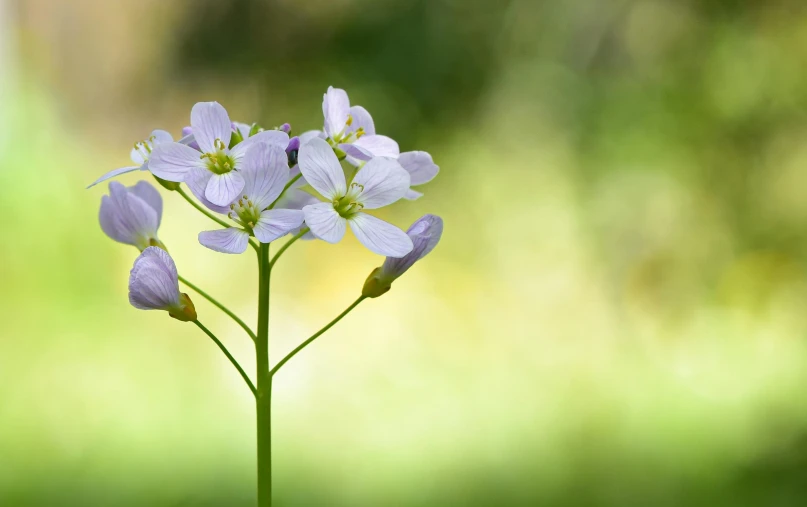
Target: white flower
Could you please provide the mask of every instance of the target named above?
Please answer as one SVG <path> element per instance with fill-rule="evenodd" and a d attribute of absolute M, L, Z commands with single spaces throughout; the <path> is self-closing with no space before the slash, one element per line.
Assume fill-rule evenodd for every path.
<path fill-rule="evenodd" d="M 303 207 L 305 222 L 315 236 L 330 243 L 335 243 L 342 239 L 348 223 L 360 242 L 375 253 L 392 257 L 402 257 L 412 250 L 413 244 L 408 235 L 398 228 L 363 212 L 362 209 L 376 209 L 395 202 L 406 193 L 410 185 L 410 175 L 393 158 L 375 157 L 364 165 L 357 173 L 348 188 L 342 168 L 332 149 L 326 141 L 316 138 L 301 147 L 299 155 L 299 167 L 307 182 L 329 201 Z"/>
<path fill-rule="evenodd" d="M 198 144 L 200 151 L 180 143 L 168 143 L 157 145 L 152 153 L 149 168 L 153 174 L 164 180 L 178 182 L 185 181 L 189 175 L 195 179 L 203 181 L 205 186 L 204 197 L 214 205 L 223 206 L 229 205 L 244 189 L 244 177 L 238 172 L 242 167 L 244 156 L 250 147 L 262 142 L 277 145 L 285 150 L 288 143 L 288 133 L 276 130 L 267 130 L 248 138 L 229 149 L 230 142 L 233 131 L 229 117 L 225 109 L 218 102 L 201 102 L 194 105 L 191 114 L 191 125 L 194 139 Z"/>
<path fill-rule="evenodd" d="M 411 182 L 411 186 L 421 185 L 427 183 L 436 177 L 439 171 L 439 167 L 434 163 L 430 154 L 422 151 L 403 152 L 398 158 L 398 161 L 405 170 L 410 174 Z M 414 200 L 423 196 L 422 193 L 410 188 L 403 197 L 408 200 Z"/>
<path fill-rule="evenodd" d="M 119 168 L 108 172 L 99 178 L 86 188 L 92 187 L 99 183 L 122 174 L 138 170 L 144 171 L 149 169 L 148 162 L 154 147 L 164 143 L 172 143 L 173 141 L 171 134 L 163 130 L 154 130 L 149 138 L 136 143 L 130 153 L 130 158 L 135 165 Z"/>

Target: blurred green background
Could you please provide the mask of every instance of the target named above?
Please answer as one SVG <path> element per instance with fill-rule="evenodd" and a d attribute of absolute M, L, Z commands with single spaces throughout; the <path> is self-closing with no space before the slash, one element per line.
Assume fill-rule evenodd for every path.
<path fill-rule="evenodd" d="M 367 302 L 287 366 L 275 381 L 275 496 L 279 506 L 804 506 L 807 502 L 807 5 L 801 0 L 413 0 L 182 0 L 16 0 L 0 4 L 0 506 L 248 506 L 254 503 L 254 409 L 249 393 L 216 348 L 195 327 L 128 306 L 125 284 L 136 250 L 105 238 L 96 221 L 103 188 L 83 188 L 108 169 L 127 165 L 130 146 L 158 127 L 178 133 L 195 101 L 219 100 L 236 120 L 273 126 L 288 121 L 297 133 L 321 126 L 321 94 L 332 84 L 373 113 L 378 131 L 399 141 L 402 150 L 428 150 L 442 169 L 419 202 L 400 202 L 379 214 L 404 228 L 427 211 L 445 217 L 443 243 L 381 298 Z M 341 244 L 299 243 L 280 262 L 273 278 L 271 355 L 273 363 L 356 299 L 365 276 L 381 261 L 349 235 Z M 224 256 L 198 246 L 195 235 L 210 224 L 175 195 L 163 192 L 167 207 L 160 233 L 183 274 L 254 323 L 257 278 L 253 255 Z M 199 318 L 217 333 L 251 372 L 252 346 L 243 332 L 196 295 Z M 120 180 L 131 184 L 147 174 L 133 173 Z"/>

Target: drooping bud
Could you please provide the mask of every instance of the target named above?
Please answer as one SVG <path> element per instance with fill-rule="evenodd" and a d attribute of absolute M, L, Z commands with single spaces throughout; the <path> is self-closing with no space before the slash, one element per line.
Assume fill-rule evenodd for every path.
<path fill-rule="evenodd" d="M 193 303 L 187 293 L 180 293 L 180 307 L 169 310 L 169 316 L 173 318 L 184 322 L 195 321 L 197 320 L 197 314 Z"/>
<path fill-rule="evenodd" d="M 285 123 L 279 127 L 278 126 L 278 130 L 282 131 L 288 134 L 291 130 L 291 127 L 289 123 Z"/>
<path fill-rule="evenodd" d="M 435 215 L 427 214 L 414 222 L 407 231 L 407 235 L 411 238 L 414 246 L 411 252 L 400 258 L 387 257 L 381 267 L 377 268 L 369 275 L 364 284 L 362 291 L 363 296 L 373 298 L 381 296 L 390 290 L 392 282 L 403 274 L 416 262 L 432 251 L 440 240 L 443 228 L 443 222 L 441 218 Z"/>
<path fill-rule="evenodd" d="M 167 311 L 171 317 L 181 321 L 194 321 L 197 317 L 194 305 L 187 294 L 179 292 L 177 269 L 173 260 L 165 250 L 157 247 L 147 247 L 135 261 L 129 277 L 129 301 L 136 308 L 146 310 L 160 310 Z"/>

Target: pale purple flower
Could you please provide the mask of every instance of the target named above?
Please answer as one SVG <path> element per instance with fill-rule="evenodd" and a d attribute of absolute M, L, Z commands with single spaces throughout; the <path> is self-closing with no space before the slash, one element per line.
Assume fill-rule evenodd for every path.
<path fill-rule="evenodd" d="M 421 185 L 427 183 L 436 177 L 439 171 L 439 167 L 434 163 L 430 154 L 426 152 L 418 151 L 413 151 L 400 154 L 398 161 L 405 170 L 410 174 L 411 186 Z M 422 197 L 422 193 L 410 188 L 404 196 L 405 199 L 414 200 Z"/>
<path fill-rule="evenodd" d="M 195 321 L 197 316 L 194 306 L 187 294 L 179 293 L 178 274 L 174 261 L 166 251 L 157 247 L 150 247 L 145 249 L 135 261 L 129 277 L 129 302 L 136 308 L 144 310 L 161 310 L 168 311 L 170 316 L 182 321 Z"/>
<path fill-rule="evenodd" d="M 376 209 L 395 202 L 405 194 L 410 185 L 410 176 L 393 158 L 375 157 L 364 165 L 357 173 L 348 188 L 343 170 L 334 152 L 326 141 L 314 138 L 300 148 L 299 167 L 308 183 L 329 201 L 305 206 L 303 210 L 306 224 L 315 236 L 330 243 L 336 243 L 343 238 L 348 223 L 360 242 L 375 253 L 395 257 L 402 257 L 412 250 L 412 241 L 401 229 L 361 211 L 365 209 Z"/>
<path fill-rule="evenodd" d="M 288 134 L 282 131 L 272 130 L 263 131 L 246 139 L 229 149 L 230 140 L 233 133 L 231 122 L 225 109 L 218 102 L 201 102 L 194 105 L 191 114 L 191 125 L 194 139 L 198 144 L 201 152 L 181 143 L 167 143 L 157 146 L 152 153 L 149 168 L 153 174 L 168 181 L 182 182 L 190 177 L 204 184 L 204 198 L 216 206 L 226 206 L 242 193 L 245 184 L 243 175 L 239 172 L 242 168 L 247 150 L 256 144 L 265 143 L 278 145 L 285 150 L 288 143 Z"/>
<path fill-rule="evenodd" d="M 413 249 L 403 257 L 399 258 L 387 257 L 381 267 L 375 269 L 366 280 L 362 293 L 365 297 L 377 297 L 385 293 L 390 289 L 392 282 L 408 270 L 416 262 L 424 257 L 433 250 L 440 240 L 443 229 L 443 221 L 439 216 L 428 214 L 414 222 L 407 231 L 407 235 L 413 241 Z"/>
<path fill-rule="evenodd" d="M 305 215 L 300 209 L 267 209 L 279 196 L 289 180 L 290 171 L 288 167 L 285 149 L 275 144 L 259 143 L 249 148 L 242 160 L 240 173 L 245 181 L 240 195 L 228 207 L 214 206 L 210 208 L 226 215 L 239 226 L 210 231 L 204 231 L 199 234 L 199 240 L 202 245 L 219 252 L 237 254 L 246 250 L 250 235 L 254 235 L 261 243 L 269 243 L 300 227 Z M 194 181 L 186 181 L 190 187 L 198 183 Z"/>
<path fill-rule="evenodd" d="M 126 173 L 138 170 L 144 171 L 149 169 L 149 160 L 154 147 L 164 143 L 169 143 L 174 142 L 171 134 L 163 130 L 154 130 L 148 139 L 135 143 L 133 148 L 130 153 L 130 157 L 134 165 L 120 168 L 110 171 L 99 178 L 86 188 L 90 188 L 99 183 Z"/>
<path fill-rule="evenodd" d="M 110 194 L 102 197 L 99 215 L 99 222 L 104 233 L 112 239 L 119 242 L 135 246 L 141 251 L 150 246 L 162 246 L 157 234 L 161 219 L 163 204 L 159 192 L 149 183 L 142 181 L 131 187 L 126 187 L 120 183 L 112 181 L 109 185 Z"/>
<path fill-rule="evenodd" d="M 300 141 L 302 145 L 314 138 L 326 138 L 333 148 L 337 149 L 344 153 L 348 161 L 354 165 L 360 165 L 362 161 L 366 161 L 378 156 L 397 158 L 399 154 L 399 146 L 394 140 L 386 136 L 376 134 L 373 119 L 367 110 L 361 106 L 351 106 L 347 93 L 341 89 L 329 87 L 323 98 L 324 132 L 310 131 L 300 135 Z"/>

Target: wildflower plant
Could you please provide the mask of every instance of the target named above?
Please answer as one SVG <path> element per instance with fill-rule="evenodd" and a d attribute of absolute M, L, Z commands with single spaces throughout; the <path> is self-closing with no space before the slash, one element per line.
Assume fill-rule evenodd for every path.
<path fill-rule="evenodd" d="M 225 254 L 241 254 L 251 247 L 258 256 L 258 318 L 255 330 L 216 299 L 180 275 L 165 243 L 158 236 L 164 206 L 158 188 L 143 180 L 130 187 L 111 180 L 108 195 L 102 196 L 99 217 L 102 231 L 113 240 L 136 247 L 140 251 L 129 274 L 129 301 L 136 309 L 164 311 L 180 322 L 192 322 L 220 348 L 255 397 L 257 422 L 257 493 L 259 507 L 272 506 L 271 422 L 273 378 L 286 363 L 365 300 L 387 294 L 393 282 L 438 245 L 444 224 L 436 215 L 424 215 L 405 231 L 367 212 L 404 200 L 414 200 L 424 195 L 410 187 L 430 182 L 440 170 L 429 154 L 418 150 L 401 154 L 395 140 L 376 134 L 373 119 L 362 106 L 351 106 L 346 91 L 330 87 L 323 98 L 324 128 L 290 137 L 291 127 L 286 123 L 273 129 L 264 129 L 257 124 L 232 123 L 225 109 L 216 102 L 201 102 L 192 107 L 190 122 L 177 143 L 167 131 L 155 130 L 148 139 L 136 143 L 130 157 L 135 164 L 108 172 L 89 186 L 135 170 L 151 172 L 158 185 L 177 194 L 215 223 L 217 227 L 197 233 L 200 245 Z M 299 238 L 339 243 L 349 227 L 364 247 L 386 258 L 357 289 L 358 298 L 331 321 L 271 367 L 268 354 L 270 277 L 279 259 Z M 180 282 L 233 319 L 255 344 L 257 370 L 250 377 L 211 330 L 204 326 L 189 295 L 180 291 Z M 271 244 L 289 235 L 271 258 Z"/>

